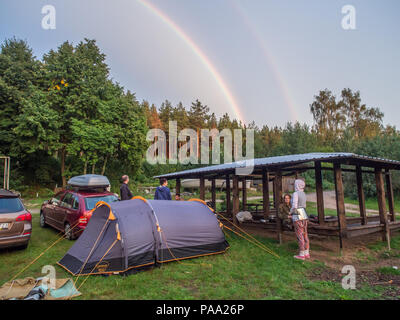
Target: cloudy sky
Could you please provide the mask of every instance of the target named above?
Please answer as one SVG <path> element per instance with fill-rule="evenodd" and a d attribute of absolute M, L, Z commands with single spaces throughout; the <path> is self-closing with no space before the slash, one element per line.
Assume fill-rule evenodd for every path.
<path fill-rule="evenodd" d="M 96 39 L 102 51 L 106 54 L 112 78 L 135 93 L 140 101 L 144 99 L 159 106 L 166 98 L 174 104 L 182 101 L 187 108 L 193 100 L 199 99 L 219 116 L 226 112 L 248 123 L 254 120 L 258 125 L 281 126 L 288 121 L 312 122 L 309 106 L 317 92 L 327 87 L 338 96 L 344 87 L 360 91 L 364 103 L 371 107 L 379 107 L 385 114 L 384 123 L 400 126 L 399 82 L 400 58 L 400 2 L 396 0 L 377 1 L 373 0 L 295 0 L 113 0 L 0 0 L 0 41 L 13 36 L 27 40 L 38 58 L 51 49 L 55 49 L 66 40 L 76 44 L 84 38 Z M 42 29 L 42 7 L 51 4 L 56 10 L 56 29 L 50 30 Z M 355 7 L 355 30 L 342 29 L 342 8 L 345 4 Z"/>

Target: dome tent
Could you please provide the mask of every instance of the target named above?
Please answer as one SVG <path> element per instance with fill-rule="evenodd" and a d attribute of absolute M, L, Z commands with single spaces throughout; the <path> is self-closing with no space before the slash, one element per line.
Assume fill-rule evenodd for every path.
<path fill-rule="evenodd" d="M 99 202 L 94 210 L 86 229 L 58 264 L 74 275 L 124 273 L 138 268 L 171 261 L 225 252 L 230 247 L 221 229 L 218 220 L 209 207 L 200 201 L 182 201 L 148 200 L 138 197 L 131 200 L 112 203 Z"/>

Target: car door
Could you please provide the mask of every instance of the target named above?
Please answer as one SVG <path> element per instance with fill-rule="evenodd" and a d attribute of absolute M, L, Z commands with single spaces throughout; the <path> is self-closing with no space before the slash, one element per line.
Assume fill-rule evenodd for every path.
<path fill-rule="evenodd" d="M 60 206 L 61 201 L 65 193 L 66 192 L 61 192 L 57 194 L 56 194 L 43 209 L 43 213 L 45 214 L 46 223 L 56 228 L 58 228 L 58 226 L 56 218 L 56 212 L 55 214 L 56 209 Z"/>
<path fill-rule="evenodd" d="M 72 206 L 72 201 L 73 201 L 72 197 L 72 193 L 68 192 L 67 191 L 64 197 L 63 197 L 59 206 L 54 210 L 56 223 L 57 223 L 57 227 L 61 230 L 64 230 L 64 225 L 68 212 L 68 211 Z"/>
<path fill-rule="evenodd" d="M 64 223 L 67 222 L 71 225 L 69 226 L 74 226 L 78 221 L 80 215 L 79 212 L 79 199 L 77 195 L 75 194 L 70 194 L 71 196 L 65 201 L 65 205 L 64 214 L 65 212 L 64 219 Z"/>

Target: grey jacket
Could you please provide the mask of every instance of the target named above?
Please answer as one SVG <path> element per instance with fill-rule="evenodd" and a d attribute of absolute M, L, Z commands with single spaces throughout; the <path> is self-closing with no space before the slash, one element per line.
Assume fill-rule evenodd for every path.
<path fill-rule="evenodd" d="M 296 213 L 296 209 L 299 208 L 306 208 L 306 195 L 304 191 L 305 186 L 305 182 L 303 180 L 297 179 L 295 181 L 295 192 L 293 193 L 292 200 L 292 205 L 291 210 L 292 218 L 293 222 L 298 220 L 298 216 Z"/>

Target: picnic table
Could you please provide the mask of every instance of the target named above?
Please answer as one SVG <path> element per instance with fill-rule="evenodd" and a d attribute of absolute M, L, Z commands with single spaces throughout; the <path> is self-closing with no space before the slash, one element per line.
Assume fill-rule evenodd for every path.
<path fill-rule="evenodd" d="M 250 209 L 252 207 L 256 208 L 255 209 L 255 213 L 260 212 L 259 209 L 259 207 L 263 208 L 263 202 L 257 202 L 255 203 L 247 203 L 247 208 Z M 273 200 L 272 202 L 271 200 L 269 204 L 270 208 L 274 208 Z M 261 211 L 262 213 L 262 210 Z"/>

